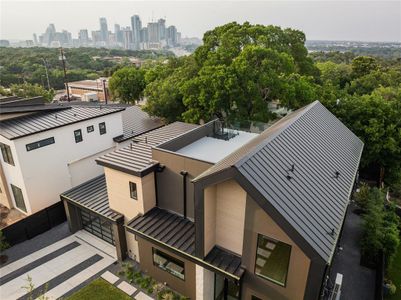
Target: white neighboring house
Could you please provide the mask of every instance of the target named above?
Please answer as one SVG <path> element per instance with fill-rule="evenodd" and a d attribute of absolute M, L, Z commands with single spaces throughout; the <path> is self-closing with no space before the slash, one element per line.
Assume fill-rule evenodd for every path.
<path fill-rule="evenodd" d="M 15 208 L 28 215 L 36 212 L 58 202 L 60 193 L 103 173 L 103 168 L 96 164 L 95 159 L 100 156 L 123 145 L 126 140 L 138 134 L 134 132 L 127 136 L 122 116 L 133 118 L 135 122 L 134 114 L 144 114 L 138 107 L 107 106 L 70 105 L 51 104 L 17 105 L 13 107 L 0 103 L 0 146 L 1 150 L 0 187 L 0 203 L 10 208 Z M 144 132 L 161 126 L 160 123 L 146 120 L 148 127 L 139 127 Z"/>

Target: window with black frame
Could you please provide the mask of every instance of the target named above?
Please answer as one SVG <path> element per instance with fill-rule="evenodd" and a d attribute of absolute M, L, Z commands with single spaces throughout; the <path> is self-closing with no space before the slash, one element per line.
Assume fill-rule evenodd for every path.
<path fill-rule="evenodd" d="M 152 247 L 153 253 L 153 264 L 159 268 L 182 280 L 185 280 L 185 271 L 184 262 L 183 262 L 168 255 L 157 249 L 153 248 Z"/>
<path fill-rule="evenodd" d="M 259 234 L 258 236 L 256 257 L 255 266 L 255 274 L 260 277 L 266 279 L 282 286 L 286 285 L 287 276 L 290 258 L 291 250 L 291 246 L 287 244 L 267 237 L 263 235 Z"/>
<path fill-rule="evenodd" d="M 130 193 L 130 197 L 133 199 L 137 200 L 137 187 L 136 183 L 130 182 L 129 181 Z"/>
<path fill-rule="evenodd" d="M 15 165 L 14 162 L 12 154 L 11 147 L 8 145 L 1 143 L 0 142 L 0 146 L 2 154 L 2 155 L 4 162 L 14 166 Z"/>
<path fill-rule="evenodd" d="M 99 123 L 99 129 L 100 135 L 106 134 L 106 126 L 105 122 L 101 122 L 103 123 Z"/>
<path fill-rule="evenodd" d="M 90 133 L 94 131 L 94 127 L 95 126 L 91 125 L 87 127 L 87 132 Z"/>
<path fill-rule="evenodd" d="M 45 139 L 35 142 L 31 143 L 26 145 L 26 150 L 29 151 L 33 150 L 50 145 L 55 143 L 55 141 L 54 137 L 50 137 L 50 138 Z"/>
<path fill-rule="evenodd" d="M 82 130 L 80 129 L 74 131 L 75 142 L 78 143 L 83 141 L 82 132 Z"/>
<path fill-rule="evenodd" d="M 25 212 L 27 212 L 27 211 L 23 195 L 22 190 L 18 187 L 12 184 L 11 183 L 11 187 L 15 202 L 16 207 Z"/>

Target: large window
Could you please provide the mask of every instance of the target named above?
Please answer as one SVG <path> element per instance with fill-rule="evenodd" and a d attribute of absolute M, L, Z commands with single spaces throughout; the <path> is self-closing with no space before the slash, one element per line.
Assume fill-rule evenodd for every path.
<path fill-rule="evenodd" d="M 100 135 L 106 134 L 106 126 L 105 122 L 101 122 L 103 123 L 99 123 L 99 129 Z"/>
<path fill-rule="evenodd" d="M 258 234 L 257 249 L 255 267 L 255 274 L 262 278 L 269 280 L 282 286 L 285 286 L 287 277 L 288 270 L 291 251 L 291 246 L 282 242 L 274 240 L 260 234 Z"/>
<path fill-rule="evenodd" d="M 78 143 L 83 141 L 82 133 L 81 129 L 76 130 L 74 132 L 75 142 Z"/>
<path fill-rule="evenodd" d="M 28 151 L 29 151 L 37 149 L 45 146 L 50 145 L 55 143 L 55 141 L 54 137 L 50 137 L 50 138 L 45 139 L 32 143 L 26 145 L 27 152 Z"/>
<path fill-rule="evenodd" d="M 163 270 L 179 278 L 180 279 L 185 280 L 185 273 L 184 262 L 183 262 L 172 257 L 164 253 L 157 249 L 152 248 L 153 252 L 153 264 Z"/>
<path fill-rule="evenodd" d="M 18 208 L 25 212 L 27 212 L 26 207 L 23 196 L 22 191 L 20 188 L 12 184 L 11 185 L 12 191 L 14 198 L 17 209 Z"/>
<path fill-rule="evenodd" d="M 130 193 L 130 197 L 133 199 L 137 200 L 137 187 L 136 183 L 130 182 L 129 181 Z"/>
<path fill-rule="evenodd" d="M 0 146 L 4 162 L 10 164 L 10 165 L 14 165 L 14 162 L 10 146 L 2 143 L 0 143 Z"/>

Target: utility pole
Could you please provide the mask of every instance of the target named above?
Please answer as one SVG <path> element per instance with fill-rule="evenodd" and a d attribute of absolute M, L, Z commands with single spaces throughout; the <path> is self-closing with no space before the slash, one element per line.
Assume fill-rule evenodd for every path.
<path fill-rule="evenodd" d="M 103 84 L 103 89 L 105 101 L 106 106 L 108 102 L 107 95 L 106 84 L 106 80 L 104 79 L 102 80 Z"/>
<path fill-rule="evenodd" d="M 67 75 L 66 71 L 65 58 L 64 54 L 63 49 L 64 48 L 60 47 L 60 55 L 59 59 L 62 61 L 64 74 L 64 78 L 65 84 L 67 95 L 68 102 L 70 102 L 69 88 L 68 86 Z"/>
<path fill-rule="evenodd" d="M 41 58 L 44 64 L 45 70 L 47 81 L 48 90 L 50 90 L 51 89 L 50 84 L 48 72 L 48 69 L 46 60 L 43 58 Z"/>

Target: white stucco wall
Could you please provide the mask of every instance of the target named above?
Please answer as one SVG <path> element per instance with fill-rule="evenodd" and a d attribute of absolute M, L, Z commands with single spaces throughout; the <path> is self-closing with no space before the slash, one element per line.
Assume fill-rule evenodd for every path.
<path fill-rule="evenodd" d="M 9 140 L 0 135 L 0 142 L 9 146 L 10 146 L 14 162 L 14 166 L 4 162 L 2 155 L 0 153 L 0 161 L 2 165 L 3 170 L 5 179 L 4 185 L 7 185 L 8 191 L 9 189 L 12 205 L 15 208 L 15 202 L 13 194 L 11 188 L 11 184 L 12 184 L 20 188 L 22 192 L 27 210 L 27 214 L 30 214 L 31 208 L 29 201 L 27 201 L 28 197 L 24 181 L 21 170 L 21 166 L 14 141 Z M 21 212 L 26 213 L 22 211 L 22 209 Z"/>
<path fill-rule="evenodd" d="M 213 300 L 214 298 L 214 273 L 196 264 L 196 300 Z"/>
<path fill-rule="evenodd" d="M 13 154 L 16 161 L 16 167 L 8 166 L 5 174 L 8 181 L 15 184 L 23 190 L 28 212 L 33 213 L 51 205 L 59 201 L 59 194 L 83 182 L 103 173 L 103 169 L 96 164 L 95 159 L 106 152 L 114 150 L 115 144 L 113 138 L 123 133 L 121 112 L 119 112 L 46 131 L 11 141 L 15 145 Z M 29 151 L 26 150 L 26 144 L 52 137 L 56 138 L 55 143 L 44 147 Z M 74 132 L 77 128 L 82 130 L 83 142 L 75 143 Z M 106 123 L 106 134 L 100 135 L 98 125 L 101 121 Z M 87 133 L 87 126 L 94 125 L 94 132 Z M 11 144 L 8 140 L 5 144 Z M 15 169 L 10 171 L 10 167 Z"/>

